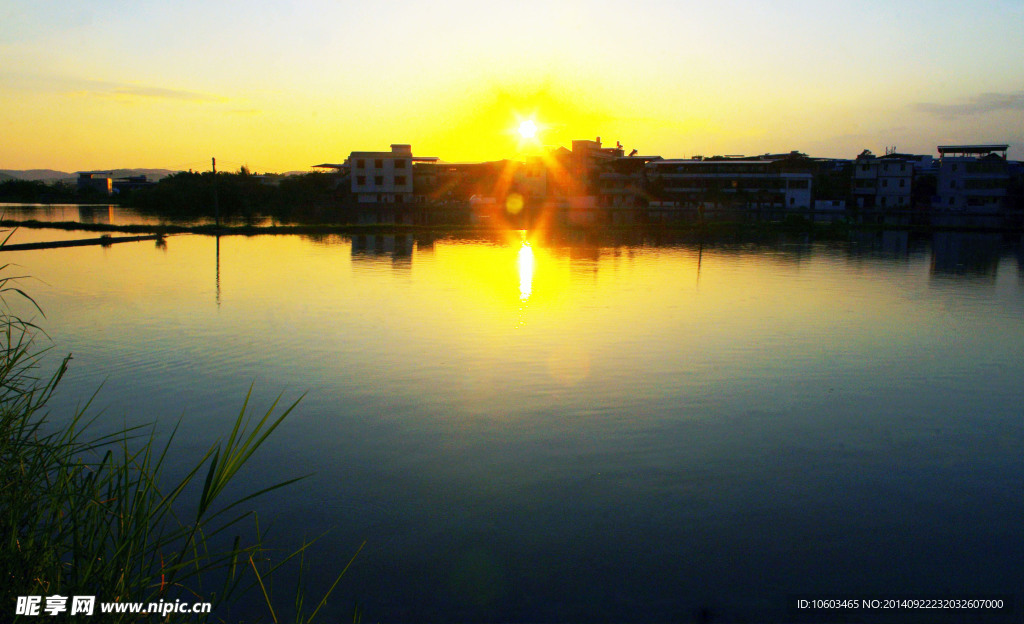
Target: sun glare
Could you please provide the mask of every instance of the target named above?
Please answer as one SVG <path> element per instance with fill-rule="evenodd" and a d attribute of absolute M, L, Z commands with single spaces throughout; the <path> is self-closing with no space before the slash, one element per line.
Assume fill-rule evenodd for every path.
<path fill-rule="evenodd" d="M 533 120 L 529 119 L 521 122 L 518 128 L 518 132 L 522 138 L 528 140 L 536 138 L 538 128 L 536 123 Z"/>
<path fill-rule="evenodd" d="M 520 297 L 521 302 L 529 299 L 532 293 L 535 268 L 535 258 L 533 250 L 529 243 L 524 240 L 517 254 L 517 265 L 519 277 Z"/>

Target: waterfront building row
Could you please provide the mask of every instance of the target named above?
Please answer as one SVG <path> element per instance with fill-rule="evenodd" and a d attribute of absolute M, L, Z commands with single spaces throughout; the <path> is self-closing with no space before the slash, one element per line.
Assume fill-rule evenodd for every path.
<path fill-rule="evenodd" d="M 716 218 L 782 218 L 791 214 L 897 213 L 930 210 L 995 214 L 1020 209 L 1020 189 L 1024 165 L 1006 159 L 1007 145 L 938 146 L 939 158 L 888 151 L 881 157 L 866 150 L 851 160 L 816 158 L 797 152 L 751 156 L 722 156 L 675 159 L 626 153 L 621 144 L 605 148 L 599 138 L 572 142 L 572 149 L 560 148 L 524 161 L 509 160 L 469 163 L 447 163 L 436 157 L 416 157 L 409 144 L 393 144 L 389 152 L 351 152 L 345 163 L 316 165 L 337 172 L 339 188 L 351 204 L 366 207 L 383 207 L 397 214 L 405 212 L 410 222 L 429 220 L 429 213 L 465 213 L 477 221 L 541 212 L 581 224 Z"/>

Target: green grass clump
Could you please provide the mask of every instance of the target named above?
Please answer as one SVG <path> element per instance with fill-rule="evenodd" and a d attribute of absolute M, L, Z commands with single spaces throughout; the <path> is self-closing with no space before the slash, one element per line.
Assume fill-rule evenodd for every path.
<path fill-rule="evenodd" d="M 39 376 L 40 354 L 31 340 L 40 330 L 12 313 L 4 297 L 15 295 L 32 300 L 14 286 L 13 278 L 0 278 L 0 620 L 14 617 L 17 596 L 96 596 L 95 621 L 151 621 L 150 616 L 99 614 L 99 602 L 151 602 L 166 601 L 211 602 L 215 621 L 218 607 L 251 589 L 266 605 L 270 620 L 279 621 L 265 583 L 266 577 L 310 546 L 310 542 L 274 563 L 254 513 L 244 506 L 254 498 L 298 481 L 294 478 L 237 498 L 223 501 L 225 490 L 250 458 L 296 406 L 298 401 L 279 411 L 277 400 L 261 415 L 248 414 L 248 395 L 229 435 L 211 447 L 184 476 L 168 485 L 161 476 L 175 433 L 161 445 L 153 435 L 135 426 L 111 435 L 93 435 L 87 405 L 58 427 L 47 418 L 46 405 L 67 370 L 67 357 L 50 376 Z M 325 595 L 308 618 L 298 608 L 295 619 L 310 622 L 328 599 Z M 300 586 L 294 603 L 302 605 Z"/>

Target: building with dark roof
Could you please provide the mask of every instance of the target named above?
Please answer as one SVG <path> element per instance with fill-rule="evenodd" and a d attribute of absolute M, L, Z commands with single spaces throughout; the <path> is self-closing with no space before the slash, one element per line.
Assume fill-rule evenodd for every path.
<path fill-rule="evenodd" d="M 86 191 L 94 191 L 109 195 L 113 193 L 113 171 L 83 171 L 78 173 L 77 188 L 79 192 Z"/>
<path fill-rule="evenodd" d="M 940 156 L 937 178 L 937 201 L 935 208 L 943 210 L 983 213 L 996 213 L 1004 211 L 1007 205 L 1008 189 L 1011 177 L 1006 157 L 1008 144 L 992 145 L 950 145 L 937 147 Z"/>
<path fill-rule="evenodd" d="M 782 158 L 762 157 L 715 157 L 709 158 L 656 160 L 645 165 L 652 199 L 649 210 L 652 219 L 658 220 L 692 216 L 724 217 L 753 212 L 764 215 L 812 208 L 813 161 L 801 155 L 788 155 Z"/>

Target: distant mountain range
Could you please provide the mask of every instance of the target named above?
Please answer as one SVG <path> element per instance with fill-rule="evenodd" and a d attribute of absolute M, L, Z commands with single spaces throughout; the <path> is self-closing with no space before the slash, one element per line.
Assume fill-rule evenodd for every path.
<path fill-rule="evenodd" d="M 77 173 L 72 173 L 46 169 L 34 169 L 30 170 L 0 170 L 0 182 L 11 179 L 30 180 L 49 182 L 64 181 L 73 182 L 77 180 Z M 116 178 L 133 176 L 146 175 L 149 180 L 154 181 L 178 172 L 164 169 L 115 169 L 112 176 Z"/>

